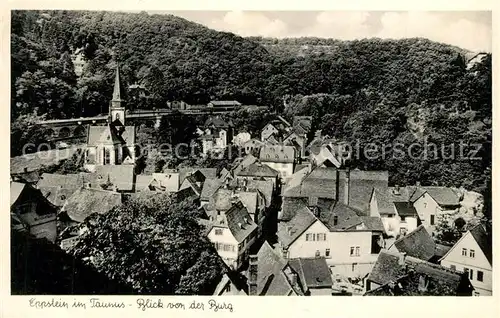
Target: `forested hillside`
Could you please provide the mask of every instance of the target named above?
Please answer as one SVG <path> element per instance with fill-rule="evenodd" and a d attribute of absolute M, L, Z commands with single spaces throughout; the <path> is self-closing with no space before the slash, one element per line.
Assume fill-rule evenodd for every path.
<path fill-rule="evenodd" d="M 487 55 L 480 63 L 468 69 L 464 50 L 424 39 L 343 41 L 324 39 L 281 40 L 241 37 L 229 33 L 219 32 L 174 16 L 124 13 L 63 11 L 37 12 L 12 12 L 12 122 L 20 115 L 44 115 L 49 118 L 95 115 L 106 111 L 111 94 L 114 68 L 119 63 L 131 108 L 164 107 L 169 100 L 184 100 L 189 103 L 205 103 L 214 98 L 232 98 L 250 104 L 263 104 L 287 115 L 311 115 L 314 119 L 314 127 L 333 137 L 352 142 L 388 144 L 397 141 L 407 145 L 428 140 L 440 145 L 463 140 L 466 144 L 481 143 L 483 160 L 428 158 L 416 160 L 369 160 L 362 157 L 351 164 L 362 168 L 389 169 L 392 183 L 408 184 L 419 180 L 425 183 L 463 186 L 483 191 L 489 178 L 491 162 L 491 55 Z M 305 44 L 317 49 L 301 54 L 296 48 Z M 80 58 L 83 62 L 81 71 L 75 72 L 74 62 Z"/>

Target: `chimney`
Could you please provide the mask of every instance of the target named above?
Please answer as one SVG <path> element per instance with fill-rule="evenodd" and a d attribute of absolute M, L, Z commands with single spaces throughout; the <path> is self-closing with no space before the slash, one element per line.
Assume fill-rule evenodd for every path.
<path fill-rule="evenodd" d="M 25 166 L 23 170 L 25 174 L 26 173 L 28 172 L 28 168 L 26 167 Z"/>
<path fill-rule="evenodd" d="M 350 169 L 347 169 L 346 172 L 346 176 L 344 186 L 344 203 L 345 205 L 349 205 L 349 193 L 350 175 Z"/>
<path fill-rule="evenodd" d="M 404 253 L 400 253 L 398 263 L 400 266 L 404 266 L 406 263 L 405 264 L 406 257 L 406 253 L 402 252 Z"/>
<path fill-rule="evenodd" d="M 421 185 L 420 181 L 417 181 L 416 184 L 417 187 L 420 187 Z"/>
<path fill-rule="evenodd" d="M 257 290 L 258 268 L 258 259 L 257 255 L 250 255 L 249 258 L 248 280 L 248 292 L 249 296 L 257 296 Z"/>
<path fill-rule="evenodd" d="M 400 194 L 400 188 L 398 184 L 396 184 L 393 190 L 393 194 L 398 195 Z"/>

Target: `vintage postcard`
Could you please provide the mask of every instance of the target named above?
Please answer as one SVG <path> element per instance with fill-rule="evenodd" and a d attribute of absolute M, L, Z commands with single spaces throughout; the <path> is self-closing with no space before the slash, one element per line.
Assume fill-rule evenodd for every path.
<path fill-rule="evenodd" d="M 457 1 L 457 9 L 372 7 L 317 9 L 312 8 L 248 9 L 153 7 L 139 1 L 134 8 L 116 3 L 110 7 L 12 7 L 5 10 L 4 43 L 11 50 L 3 55 L 10 66 L 6 71 L 10 122 L 5 125 L 10 131 L 9 168 L 10 218 L 4 213 L 6 298 L 3 316 L 62 315 L 116 315 L 249 315 L 253 308 L 260 314 L 310 314 L 340 317 L 374 315 L 394 316 L 422 314 L 461 317 L 481 310 L 484 317 L 496 316 L 493 252 L 493 72 L 493 7 L 469 8 Z M 409 306 L 393 307 L 395 296 Z M 264 298 L 246 296 L 293 296 Z"/>

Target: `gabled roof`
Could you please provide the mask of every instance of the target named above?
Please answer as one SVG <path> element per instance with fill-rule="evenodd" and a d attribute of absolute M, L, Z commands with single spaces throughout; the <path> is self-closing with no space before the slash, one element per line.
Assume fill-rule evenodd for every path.
<path fill-rule="evenodd" d="M 343 204 L 339 202 L 331 201 L 332 202 L 327 202 L 325 208 L 320 208 L 319 214 L 319 218 L 324 225 L 331 231 L 343 231 L 351 229 L 357 225 L 363 224 L 363 219 L 357 215 L 356 211 L 350 207 Z"/>
<path fill-rule="evenodd" d="M 477 243 L 490 264 L 492 266 L 492 238 L 485 230 L 482 224 L 478 224 L 472 228 L 464 234 L 452 248 L 447 251 L 447 253 L 439 260 L 441 261 L 446 258 L 451 251 L 458 246 L 465 237 L 470 234 Z"/>
<path fill-rule="evenodd" d="M 108 180 L 111 182 L 112 186 L 116 187 L 118 191 L 130 191 L 134 189 L 135 180 L 134 169 L 134 165 L 97 165 L 95 169 L 95 173 L 90 174 L 91 183 L 93 188 L 97 188 L 100 189 L 102 184 L 106 184 Z"/>
<path fill-rule="evenodd" d="M 421 187 L 424 191 L 428 193 L 440 206 L 456 206 L 460 205 L 459 197 L 455 191 L 450 188 L 446 187 L 430 186 Z"/>
<path fill-rule="evenodd" d="M 304 135 L 308 134 L 311 129 L 312 120 L 312 116 L 294 116 L 293 121 L 293 131 L 299 135 Z"/>
<path fill-rule="evenodd" d="M 381 232 L 385 232 L 385 229 L 382 221 L 381 218 L 377 217 L 365 216 L 360 216 L 361 219 L 365 229 L 373 231 Z"/>
<path fill-rule="evenodd" d="M 450 290 L 458 292 L 459 289 L 463 282 L 462 274 L 446 268 L 439 265 L 430 263 L 426 261 L 409 256 L 404 258 L 404 266 L 400 265 L 400 257 L 404 257 L 399 253 L 395 253 L 386 250 L 382 250 L 379 255 L 371 273 L 369 275 L 367 279 L 380 285 L 385 285 L 392 282 L 396 282 L 410 273 L 414 273 L 423 274 L 441 286 L 446 286 L 450 288 Z"/>
<path fill-rule="evenodd" d="M 112 125 L 108 125 L 104 126 L 89 126 L 87 137 L 87 146 L 94 147 L 101 143 L 116 144 L 121 144 L 125 145 L 129 147 L 135 145 L 135 126 L 123 126 L 124 128 L 123 132 L 119 133 L 116 128 Z"/>
<path fill-rule="evenodd" d="M 253 232 L 257 229 L 257 225 L 255 223 L 251 218 L 247 210 L 241 202 L 238 202 L 231 207 L 225 214 L 227 221 L 227 225 L 229 229 L 234 237 L 239 243 L 243 241 Z"/>
<path fill-rule="evenodd" d="M 308 169 L 303 169 L 293 174 L 289 179 L 284 187 L 283 194 L 284 197 L 312 197 L 336 199 L 337 179 L 337 169 L 316 167 L 311 171 Z"/>
<path fill-rule="evenodd" d="M 240 273 L 228 270 L 222 277 L 215 290 L 213 294 L 214 296 L 218 296 L 222 295 L 226 288 L 228 284 L 233 285 L 237 290 L 231 293 L 234 295 L 248 295 L 248 286 L 244 277 Z"/>
<path fill-rule="evenodd" d="M 388 171 L 367 171 L 354 169 L 354 170 L 349 171 L 349 198 L 348 205 L 358 210 L 363 212 L 368 210 L 373 189 L 386 189 L 388 185 Z M 347 172 L 340 174 L 339 191 L 339 199 L 344 198 L 345 194 L 344 191 L 344 183 L 347 182 L 346 176 Z"/>
<path fill-rule="evenodd" d="M 480 247 L 490 264 L 492 264 L 492 243 L 491 236 L 488 235 L 481 224 L 479 224 L 473 228 L 469 231 L 473 237 Z"/>
<path fill-rule="evenodd" d="M 265 200 L 265 204 L 268 208 L 271 204 L 272 199 L 273 195 L 274 187 L 273 181 L 269 180 L 264 180 L 246 179 L 246 191 L 257 191 L 262 194 Z M 234 180 L 231 184 L 232 188 L 238 186 L 238 181 Z"/>
<path fill-rule="evenodd" d="M 436 244 L 423 225 L 421 225 L 413 231 L 402 237 L 394 242 L 394 245 L 400 253 L 406 253 L 407 256 L 410 256 L 427 261 L 431 260 L 435 256 L 436 250 Z"/>
<path fill-rule="evenodd" d="M 293 163 L 295 159 L 295 148 L 291 146 L 286 146 L 280 145 L 272 146 L 266 145 L 261 148 L 259 157 L 262 162 L 272 162 L 289 163 Z"/>
<path fill-rule="evenodd" d="M 24 172 L 11 174 L 11 177 L 16 180 L 14 181 L 19 181 L 25 183 L 36 183 L 39 181 L 40 177 L 39 172 L 35 170 L 36 171 Z"/>
<path fill-rule="evenodd" d="M 282 202 L 282 211 L 280 220 L 286 222 L 291 220 L 299 210 L 303 208 L 307 208 L 307 203 L 308 203 L 307 199 L 299 197 L 283 197 Z"/>
<path fill-rule="evenodd" d="M 240 176 L 261 177 L 277 177 L 279 173 L 279 172 L 268 166 L 264 164 L 260 163 L 254 163 L 244 168 L 235 175 Z"/>
<path fill-rule="evenodd" d="M 70 198 L 68 198 L 62 209 L 73 220 L 77 222 L 82 222 L 89 216 L 94 213 L 104 214 L 108 212 L 113 208 L 121 204 L 121 194 L 115 192 L 85 188 L 81 188 L 74 193 Z"/>
<path fill-rule="evenodd" d="M 283 258 L 274 251 L 267 241 L 265 241 L 257 253 L 258 260 L 257 275 L 257 287 L 258 295 L 289 295 L 293 290 L 293 289 L 282 272 L 287 263 Z"/>
<path fill-rule="evenodd" d="M 249 154 L 242 158 L 237 158 L 233 164 L 234 168 L 233 169 L 233 175 L 237 175 L 240 171 L 249 166 L 257 161 L 257 158 L 250 154 Z"/>
<path fill-rule="evenodd" d="M 402 217 L 409 217 L 416 216 L 418 215 L 416 210 L 414 206 L 411 202 L 395 202 L 393 203 L 396 209 L 398 215 Z"/>
<path fill-rule="evenodd" d="M 278 234 L 279 240 L 284 247 L 288 247 L 298 238 L 313 224 L 318 220 L 311 212 L 307 207 L 303 207 L 295 213 L 294 217 L 289 221 L 285 223 L 278 223 Z"/>
<path fill-rule="evenodd" d="M 217 179 L 212 179 L 208 178 L 204 182 L 200 197 L 201 200 L 208 200 L 213 197 L 213 196 L 220 187 L 224 184 L 221 180 Z"/>
<path fill-rule="evenodd" d="M 63 174 L 55 174 L 43 173 L 37 185 L 37 186 L 46 198 L 55 206 L 62 207 L 64 203 L 72 194 L 91 180 L 91 174 L 87 173 L 71 174 L 61 175 Z"/>
<path fill-rule="evenodd" d="M 298 258 L 289 260 L 289 264 L 295 272 L 299 273 L 300 280 L 304 286 L 308 289 L 315 288 L 331 288 L 333 284 L 330 271 L 325 258 L 321 257 L 315 258 Z"/>

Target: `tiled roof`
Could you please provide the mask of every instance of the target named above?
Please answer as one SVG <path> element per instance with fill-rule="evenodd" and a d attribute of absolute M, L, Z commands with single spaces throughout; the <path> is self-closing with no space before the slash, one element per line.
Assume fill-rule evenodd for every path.
<path fill-rule="evenodd" d="M 201 193 L 201 197 L 200 195 L 201 200 L 209 200 L 224 183 L 221 181 L 217 179 L 211 179 L 209 178 L 205 180 Z"/>
<path fill-rule="evenodd" d="M 373 171 L 351 170 L 349 173 L 349 198 L 348 205 L 362 212 L 368 211 L 371 196 L 373 189 L 386 189 L 388 185 L 388 171 Z M 344 184 L 346 181 L 345 177 L 346 173 L 340 173 L 340 178 L 344 180 L 339 181 L 339 200 L 345 197 L 344 188 Z"/>
<path fill-rule="evenodd" d="M 274 187 L 273 181 L 269 180 L 261 180 L 247 179 L 246 182 L 246 187 L 247 191 L 255 190 L 260 192 L 263 196 L 265 200 L 266 207 L 269 207 L 271 204 L 273 195 Z"/>
<path fill-rule="evenodd" d="M 169 192 L 176 192 L 178 191 L 180 186 L 179 177 L 179 173 L 153 173 L 152 175 L 152 179 L 150 184 L 156 186 L 154 187 L 158 187 L 158 190 Z"/>
<path fill-rule="evenodd" d="M 16 180 L 19 180 L 20 182 L 29 183 L 35 183 L 39 181 L 40 177 L 39 172 L 37 171 L 33 171 L 29 172 L 23 172 L 15 174 L 11 174 L 11 177 Z"/>
<path fill-rule="evenodd" d="M 293 130 L 298 134 L 306 134 L 310 131 L 312 122 L 312 116 L 294 116 L 293 121 Z"/>
<path fill-rule="evenodd" d="M 258 266 L 257 285 L 258 295 L 288 295 L 292 288 L 286 279 L 283 280 L 282 274 L 282 270 L 286 265 L 287 262 L 274 251 L 267 241 L 265 241 L 257 253 L 258 261 Z"/>
<path fill-rule="evenodd" d="M 336 175 L 337 173 L 335 169 L 329 168 L 322 168 L 318 167 L 310 171 L 306 168 L 294 173 L 288 181 L 284 188 L 283 195 L 285 197 L 310 197 L 327 198 L 336 199 L 336 181 L 337 183 Z"/>
<path fill-rule="evenodd" d="M 409 256 L 428 261 L 435 256 L 436 248 L 436 244 L 423 225 L 421 225 L 411 232 L 394 242 L 394 246 L 396 247 L 399 252 L 404 253 Z"/>
<path fill-rule="evenodd" d="M 113 125 L 107 125 L 105 126 L 89 126 L 87 138 L 87 146 L 91 147 L 96 146 L 101 143 L 105 143 L 110 142 L 113 144 L 123 144 L 127 146 L 133 146 L 135 143 L 135 126 L 124 126 L 124 131 L 120 134 Z"/>
<path fill-rule="evenodd" d="M 439 205 L 444 206 L 455 206 L 459 205 L 459 197 L 455 191 L 450 188 L 446 187 L 430 186 L 420 187 L 429 194 Z"/>
<path fill-rule="evenodd" d="M 491 236 L 488 235 L 481 224 L 478 224 L 473 228 L 469 230 L 471 234 L 478 244 L 486 257 L 490 264 L 492 264 L 492 240 Z"/>
<path fill-rule="evenodd" d="M 319 218 L 324 225 L 331 231 L 342 231 L 346 230 L 351 229 L 355 226 L 363 223 L 363 219 L 357 215 L 356 211 L 349 207 L 339 202 L 326 203 L 324 208 L 320 208 L 319 214 Z M 329 204 L 329 207 L 326 206 Z"/>
<path fill-rule="evenodd" d="M 396 209 L 398 215 L 404 217 L 408 217 L 417 216 L 417 212 L 415 208 L 411 202 L 394 202 L 394 205 Z"/>
<path fill-rule="evenodd" d="M 405 257 L 405 266 L 398 265 L 401 254 L 382 250 L 379 255 L 371 273 L 369 274 L 368 279 L 380 285 L 384 285 L 396 281 L 407 274 L 407 270 L 411 268 L 415 272 L 423 274 L 434 279 L 441 284 L 449 285 L 453 290 L 457 289 L 461 281 L 461 277 L 460 273 L 454 271 L 435 264 L 430 263 L 423 260 L 408 256 Z"/>
<path fill-rule="evenodd" d="M 381 232 L 385 232 L 385 229 L 383 224 L 381 218 L 377 217 L 365 216 L 360 216 L 364 225 L 364 227 L 368 230 L 376 231 Z"/>
<path fill-rule="evenodd" d="M 244 168 L 235 175 L 240 176 L 262 177 L 277 177 L 279 173 L 279 172 L 268 166 L 264 164 L 260 163 L 254 163 Z"/>
<path fill-rule="evenodd" d="M 92 187 L 95 188 L 101 188 L 101 185 L 106 183 L 108 180 L 120 191 L 130 191 L 134 189 L 134 184 L 135 178 L 133 165 L 99 165 L 95 167 L 95 172 L 90 175 Z"/>
<path fill-rule="evenodd" d="M 307 208 L 307 203 L 308 203 L 307 199 L 299 197 L 284 197 L 282 200 L 282 208 L 281 221 L 282 221 L 286 222 L 291 220 L 299 210 L 303 208 Z"/>
<path fill-rule="evenodd" d="M 55 174 L 43 173 L 37 185 L 37 186 L 46 198 L 53 204 L 60 207 L 63 206 L 64 202 L 76 191 L 87 184 L 92 179 L 91 174 L 87 173 L 71 174 L 61 175 L 63 174 Z"/>
<path fill-rule="evenodd" d="M 215 289 L 213 295 L 218 296 L 222 295 L 227 285 L 231 284 L 236 287 L 237 291 L 231 291 L 231 295 L 247 295 L 248 291 L 248 286 L 246 282 L 246 278 L 242 277 L 240 273 L 232 271 L 228 271 L 222 276 L 221 280 Z"/>
<path fill-rule="evenodd" d="M 240 171 L 249 166 L 257 161 L 257 158 L 250 154 L 249 154 L 242 158 L 237 158 L 234 163 L 233 175 L 237 175 Z"/>
<path fill-rule="evenodd" d="M 227 221 L 227 225 L 229 229 L 234 237 L 239 243 L 245 240 L 250 234 L 256 230 L 257 226 L 250 216 L 247 210 L 240 201 L 231 207 L 225 214 Z"/>
<path fill-rule="evenodd" d="M 247 211 L 251 214 L 256 214 L 257 210 L 257 206 L 258 192 L 237 191 L 236 195 L 247 209 Z"/>
<path fill-rule="evenodd" d="M 89 216 L 94 213 L 105 214 L 115 207 L 121 204 L 121 194 L 115 192 L 85 188 L 81 188 L 74 193 L 70 198 L 68 198 L 62 209 L 73 220 L 77 222 L 82 222 Z"/>
<path fill-rule="evenodd" d="M 284 146 L 279 145 L 275 146 L 262 146 L 259 157 L 262 162 L 272 162 L 289 163 L 293 163 L 295 158 L 295 148 L 291 146 Z"/>
<path fill-rule="evenodd" d="M 289 221 L 285 223 L 279 223 L 278 228 L 278 236 L 279 240 L 284 247 L 288 247 L 310 227 L 313 223 L 317 221 L 316 217 L 315 217 L 307 207 L 303 207 L 295 213 L 295 216 Z"/>
<path fill-rule="evenodd" d="M 333 283 L 331 276 L 330 270 L 326 262 L 326 258 L 319 257 L 317 258 L 301 258 L 293 259 L 289 260 L 289 264 L 295 272 L 299 273 L 300 280 L 308 289 L 313 288 L 325 288 L 332 287 Z"/>

